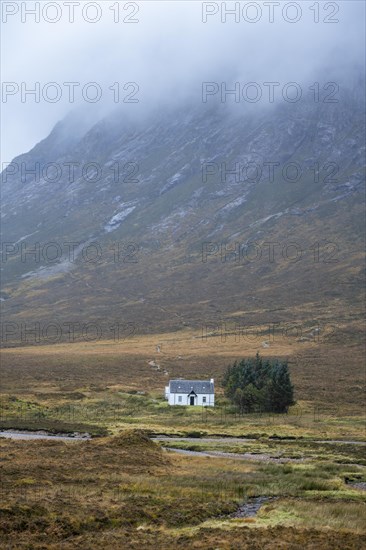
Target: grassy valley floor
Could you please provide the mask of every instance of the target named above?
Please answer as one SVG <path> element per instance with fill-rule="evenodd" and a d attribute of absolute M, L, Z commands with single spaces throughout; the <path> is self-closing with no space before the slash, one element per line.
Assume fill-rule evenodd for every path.
<path fill-rule="evenodd" d="M 334 345 L 278 341 L 262 354 L 288 357 L 298 403 L 285 415 L 255 414 L 238 416 L 220 389 L 220 378 L 229 361 L 256 353 L 256 345 L 245 343 L 230 347 L 221 341 L 205 344 L 188 331 L 182 334 L 156 335 L 131 339 L 122 343 L 106 342 L 4 349 L 2 355 L 0 429 L 44 429 L 61 433 L 87 432 L 96 437 L 83 441 L 36 440 L 26 441 L 0 438 L 0 464 L 1 486 L 0 528 L 1 548 L 147 548 L 153 545 L 158 548 L 279 549 L 358 549 L 366 547 L 366 531 L 364 527 L 366 467 L 364 439 L 364 414 L 361 397 L 363 381 L 359 347 L 334 349 Z M 168 407 L 163 397 L 164 387 L 169 378 L 179 377 L 216 378 L 217 407 L 211 409 Z M 237 514 L 243 504 L 254 502 L 260 497 L 269 497 L 254 515 Z M 227 456 L 182 455 L 164 447 L 210 453 L 231 453 Z M 180 437 L 176 440 L 150 440 L 159 435 Z"/>

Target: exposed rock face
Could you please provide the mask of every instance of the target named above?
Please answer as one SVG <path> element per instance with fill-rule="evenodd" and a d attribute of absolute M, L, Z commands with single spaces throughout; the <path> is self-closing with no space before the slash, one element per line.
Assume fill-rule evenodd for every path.
<path fill-rule="evenodd" d="M 2 198 L 4 314 L 6 319 L 51 322 L 89 321 L 133 323 L 142 332 L 238 320 L 254 323 L 315 319 L 340 320 L 350 308 L 357 319 L 361 285 L 362 207 L 364 175 L 363 104 L 358 91 L 343 91 L 337 103 L 315 103 L 311 100 L 258 110 L 229 111 L 225 106 L 190 108 L 132 123 L 115 114 L 84 132 L 75 133 L 68 119 L 58 124 L 48 137 L 28 153 L 18 157 L 2 175 Z"/>

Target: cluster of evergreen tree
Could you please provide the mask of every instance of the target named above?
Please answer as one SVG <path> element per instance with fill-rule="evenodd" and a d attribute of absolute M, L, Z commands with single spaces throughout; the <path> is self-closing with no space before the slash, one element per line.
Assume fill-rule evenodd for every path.
<path fill-rule="evenodd" d="M 256 358 L 244 359 L 229 366 L 224 376 L 223 383 L 226 395 L 236 404 L 241 412 L 267 412 L 284 413 L 288 411 L 289 406 L 294 405 L 293 392 L 293 386 L 290 379 L 287 361 L 262 359 L 257 352 Z"/>

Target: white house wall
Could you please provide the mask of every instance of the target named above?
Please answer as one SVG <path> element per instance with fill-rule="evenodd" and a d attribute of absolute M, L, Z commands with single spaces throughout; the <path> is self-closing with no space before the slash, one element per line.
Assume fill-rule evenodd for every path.
<path fill-rule="evenodd" d="M 189 406 L 189 402 L 190 402 L 188 394 L 168 393 L 167 396 L 169 405 L 176 405 Z M 214 406 L 214 394 L 198 394 L 195 400 L 195 406 Z M 203 402 L 203 397 L 206 397 L 206 403 Z M 182 400 L 180 403 L 179 396 L 181 396 Z"/>

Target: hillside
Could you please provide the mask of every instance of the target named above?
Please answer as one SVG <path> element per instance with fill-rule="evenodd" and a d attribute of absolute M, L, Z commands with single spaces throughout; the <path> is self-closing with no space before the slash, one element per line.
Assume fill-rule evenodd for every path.
<path fill-rule="evenodd" d="M 364 189 L 363 104 L 359 91 L 341 90 L 338 103 L 316 103 L 309 97 L 298 103 L 284 103 L 263 109 L 197 105 L 132 120 L 117 112 L 94 125 L 77 120 L 72 114 L 58 124 L 47 138 L 12 163 L 2 174 L 3 286 L 2 301 L 4 321 L 15 323 L 2 340 L 21 343 L 21 322 L 31 331 L 39 321 L 41 329 L 53 323 L 61 330 L 52 327 L 39 339 L 48 343 L 70 339 L 69 323 L 74 323 L 75 338 L 81 336 L 83 323 L 98 322 L 102 339 L 115 338 L 117 323 L 121 334 L 173 331 L 188 327 L 200 330 L 224 324 L 228 330 L 256 325 L 299 326 L 301 334 L 313 326 L 358 342 L 361 316 Z M 100 334 L 90 329 L 89 338 Z M 32 344 L 32 333 L 24 339 Z"/>

